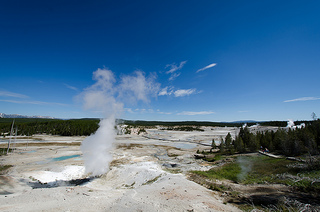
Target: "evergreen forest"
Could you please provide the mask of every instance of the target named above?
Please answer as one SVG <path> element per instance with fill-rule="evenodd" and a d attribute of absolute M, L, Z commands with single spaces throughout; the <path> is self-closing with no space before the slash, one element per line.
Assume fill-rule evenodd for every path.
<path fill-rule="evenodd" d="M 232 154 L 236 153 L 241 153 L 254 152 L 260 149 L 263 151 L 272 152 L 288 156 L 298 156 L 304 154 L 314 155 L 319 154 L 320 140 L 320 119 L 312 121 L 306 123 L 305 127 L 297 128 L 280 128 L 276 131 L 270 131 L 251 133 L 248 127 L 241 127 L 239 133 L 233 141 L 230 134 L 230 133 L 224 138 L 220 144 L 219 148 L 222 153 Z"/>
<path fill-rule="evenodd" d="M 2 118 L 0 120 L 0 135 L 4 136 L 9 135 L 11 130 L 12 124 L 14 121 L 14 127 L 13 131 L 17 130 L 17 135 L 23 135 L 30 136 L 36 134 L 45 134 L 67 136 L 83 136 L 81 135 L 87 136 L 93 133 L 98 129 L 99 119 L 72 119 L 68 120 L 50 119 L 39 119 L 25 118 L 20 119 Z"/>

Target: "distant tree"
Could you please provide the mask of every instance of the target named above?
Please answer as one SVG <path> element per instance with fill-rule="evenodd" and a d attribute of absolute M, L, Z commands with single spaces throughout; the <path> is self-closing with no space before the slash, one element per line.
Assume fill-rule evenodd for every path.
<path fill-rule="evenodd" d="M 145 133 L 147 131 L 143 128 L 139 128 L 138 135 L 141 133 Z"/>
<path fill-rule="evenodd" d="M 312 155 L 314 155 L 318 153 L 317 149 L 317 145 L 315 141 L 315 136 L 307 129 L 301 129 L 303 130 L 298 130 L 300 131 L 299 134 L 300 134 L 299 137 L 303 143 L 304 147 L 305 147 L 307 152 Z"/>
<path fill-rule="evenodd" d="M 239 134 L 239 136 L 242 140 L 243 141 L 243 145 L 244 151 L 248 149 L 251 151 L 255 151 L 256 149 L 257 143 L 258 143 L 255 138 L 255 136 L 251 133 L 250 132 L 247 126 L 244 128 L 241 127 Z"/>
<path fill-rule="evenodd" d="M 213 137 L 211 145 L 212 149 L 215 149 L 216 147 L 215 141 Z"/>
<path fill-rule="evenodd" d="M 244 144 L 242 138 L 239 136 L 237 136 L 234 142 L 234 145 L 235 151 L 242 153 L 245 151 L 244 146 Z"/>
<path fill-rule="evenodd" d="M 256 151 L 259 147 L 260 146 L 259 142 L 256 138 L 256 136 L 255 136 L 251 133 L 250 132 L 249 137 L 247 142 L 247 146 L 250 152 L 252 152 Z"/>
<path fill-rule="evenodd" d="M 220 136 L 220 141 L 221 141 L 219 146 L 220 152 L 224 152 L 226 148 L 225 146 L 225 142 L 222 136 Z"/>
<path fill-rule="evenodd" d="M 232 137 L 230 133 L 229 132 L 225 138 L 225 141 L 226 149 L 230 149 L 232 144 Z"/>
<path fill-rule="evenodd" d="M 317 120 L 317 117 L 315 113 L 313 111 L 311 115 L 311 116 L 314 121 Z"/>
<path fill-rule="evenodd" d="M 225 138 L 225 142 L 226 152 L 228 152 L 230 154 L 234 154 L 235 151 L 234 142 L 232 139 L 232 137 L 230 133 L 229 132 Z"/>

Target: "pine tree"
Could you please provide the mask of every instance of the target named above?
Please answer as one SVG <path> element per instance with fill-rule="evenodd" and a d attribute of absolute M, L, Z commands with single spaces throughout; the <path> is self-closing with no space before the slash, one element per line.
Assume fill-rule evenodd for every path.
<path fill-rule="evenodd" d="M 215 149 L 216 147 L 215 140 L 213 138 L 212 141 L 211 145 L 212 149 Z"/>
<path fill-rule="evenodd" d="M 226 149 L 230 150 L 231 149 L 232 141 L 232 137 L 230 133 L 229 132 L 225 138 L 225 141 Z"/>

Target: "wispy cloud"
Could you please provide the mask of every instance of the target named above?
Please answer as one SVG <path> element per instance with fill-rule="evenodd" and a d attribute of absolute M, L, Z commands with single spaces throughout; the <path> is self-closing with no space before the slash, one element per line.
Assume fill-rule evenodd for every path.
<path fill-rule="evenodd" d="M 179 89 L 178 91 L 177 89 L 174 93 L 175 97 L 181 97 L 190 95 L 195 93 L 196 91 L 196 89 Z"/>
<path fill-rule="evenodd" d="M 79 89 L 75 87 L 67 84 L 65 82 L 64 84 L 65 86 L 70 89 L 73 90 L 77 91 Z"/>
<path fill-rule="evenodd" d="M 137 108 L 133 110 L 130 108 L 125 108 L 125 112 L 126 111 L 130 113 L 134 113 L 132 114 L 137 113 L 154 113 L 156 112 L 152 109 L 148 109 L 142 108 L 143 109 Z"/>
<path fill-rule="evenodd" d="M 173 94 L 173 90 L 174 88 L 172 86 L 168 87 L 169 86 L 166 87 L 161 90 L 160 91 L 158 95 L 161 96 L 169 95 Z"/>
<path fill-rule="evenodd" d="M 133 110 L 132 108 L 124 108 L 124 110 L 132 114 L 136 114 L 138 113 L 142 114 L 147 113 L 153 113 L 162 114 L 169 115 L 173 113 L 169 112 L 165 112 L 161 111 L 158 109 L 156 111 L 152 109 L 148 109 L 142 108 L 143 109 L 137 108 Z"/>
<path fill-rule="evenodd" d="M 197 111 L 199 112 L 193 111 L 183 111 L 183 112 L 176 114 L 179 115 L 206 115 L 213 114 L 216 112 L 208 111 Z"/>
<path fill-rule="evenodd" d="M 283 102 L 289 102 L 304 101 L 319 100 L 320 98 L 314 97 L 301 97 L 303 98 L 299 98 L 290 100 L 286 100 Z"/>
<path fill-rule="evenodd" d="M 176 97 L 181 97 L 186 96 L 197 93 L 201 93 L 196 91 L 198 90 L 194 89 L 182 89 L 174 90 L 174 87 L 172 86 L 168 86 L 166 87 L 161 90 L 160 91 L 158 95 L 161 96 L 165 96 L 174 95 Z"/>
<path fill-rule="evenodd" d="M 178 70 L 182 69 L 182 68 L 186 63 L 188 61 L 184 61 L 180 62 L 179 66 L 178 67 L 175 63 L 166 65 L 166 68 L 170 67 L 170 70 L 166 72 L 167 74 L 176 72 Z"/>
<path fill-rule="evenodd" d="M 5 91 L 0 91 L 0 96 L 10 97 L 21 98 L 30 98 L 27 96 L 22 94 L 16 93 Z"/>
<path fill-rule="evenodd" d="M 176 78 L 182 74 L 180 73 L 172 73 L 169 79 L 169 81 L 172 81 Z"/>
<path fill-rule="evenodd" d="M 158 115 L 159 114 L 170 115 L 173 113 L 169 112 L 163 112 L 159 110 L 157 110 Z"/>
<path fill-rule="evenodd" d="M 134 113 L 131 108 L 124 108 L 124 110 L 130 113 Z"/>
<path fill-rule="evenodd" d="M 0 101 L 5 102 L 20 104 L 27 104 L 42 105 L 52 105 L 67 106 L 67 104 L 60 103 L 50 102 L 34 101 L 25 101 L 9 100 L 0 100 Z"/>
<path fill-rule="evenodd" d="M 197 70 L 196 73 L 200 72 L 213 67 L 217 65 L 216 63 L 211 63 L 213 64 L 208 65 L 203 68 Z"/>
<path fill-rule="evenodd" d="M 170 68 L 168 69 L 170 70 L 166 71 L 166 74 L 171 74 L 170 79 L 169 77 L 169 81 L 172 81 L 179 76 L 180 76 L 181 73 L 176 71 L 181 70 L 186 63 L 188 61 L 183 61 L 178 65 L 174 64 L 176 63 L 166 65 L 165 69 L 166 68 Z"/>

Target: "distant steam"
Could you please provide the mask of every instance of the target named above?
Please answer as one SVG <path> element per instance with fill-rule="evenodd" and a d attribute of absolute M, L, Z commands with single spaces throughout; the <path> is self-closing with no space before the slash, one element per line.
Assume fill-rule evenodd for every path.
<path fill-rule="evenodd" d="M 287 128 L 293 128 L 293 129 L 305 127 L 305 123 L 301 123 L 300 125 L 295 125 L 293 120 L 289 119 L 287 123 Z"/>
<path fill-rule="evenodd" d="M 239 173 L 237 177 L 239 181 L 240 181 L 244 180 L 247 175 L 251 170 L 252 166 L 252 161 L 246 156 L 240 156 L 238 157 L 237 158 L 237 162 L 241 168 L 241 172 Z"/>
<path fill-rule="evenodd" d="M 290 128 L 294 127 L 295 125 L 293 120 L 289 119 L 287 123 L 287 127 Z"/>
<path fill-rule="evenodd" d="M 88 137 L 82 142 L 81 149 L 83 155 L 85 167 L 85 173 L 94 176 L 102 175 L 109 170 L 109 164 L 112 160 L 111 150 L 113 149 L 116 134 L 114 126 L 115 126 L 115 119 L 120 115 L 123 110 L 123 104 L 121 100 L 126 100 L 125 102 L 131 103 L 140 100 L 147 102 L 150 95 L 157 93 L 160 86 L 160 84 L 155 82 L 155 77 L 153 76 L 146 78 L 144 73 L 140 71 L 136 71 L 133 75 L 127 76 L 122 76 L 119 83 L 117 85 L 115 77 L 111 70 L 105 69 L 99 69 L 93 73 L 93 78 L 96 82 L 96 83 L 84 90 L 80 96 L 83 101 L 84 108 L 87 110 L 92 110 L 100 112 L 104 117 L 99 124 L 99 128 L 95 133 Z"/>

